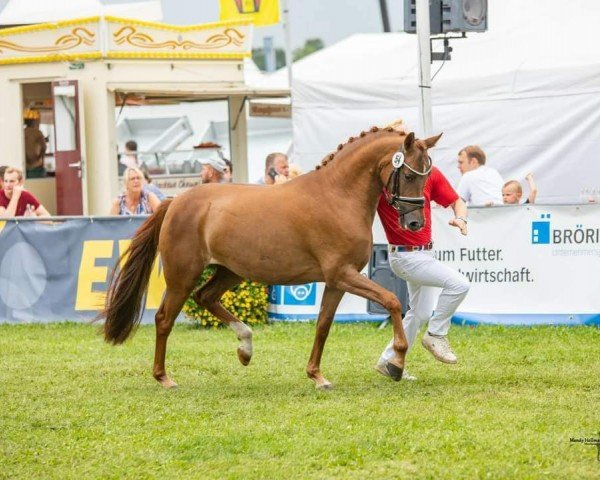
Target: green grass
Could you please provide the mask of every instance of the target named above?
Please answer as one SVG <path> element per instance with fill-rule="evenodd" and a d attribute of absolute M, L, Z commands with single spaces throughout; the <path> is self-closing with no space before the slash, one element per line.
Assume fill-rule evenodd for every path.
<path fill-rule="evenodd" d="M 35 479 L 39 478 L 224 479 L 285 479 L 506 478 L 600 478 L 600 468 L 595 447 L 568 442 L 570 437 L 600 436 L 600 328 L 545 328 L 452 327 L 450 339 L 460 359 L 459 365 L 440 365 L 418 344 L 409 355 L 408 367 L 419 381 L 395 383 L 375 373 L 372 367 L 391 335 L 391 328 L 379 332 L 373 324 L 333 325 L 322 363 L 325 376 L 334 383 L 334 391 L 318 393 L 303 372 L 312 346 L 314 324 L 284 324 L 255 328 L 255 355 L 249 368 L 237 364 L 235 335 L 230 330 L 202 331 L 178 324 L 170 338 L 167 367 L 181 388 L 171 391 L 162 390 L 150 375 L 154 343 L 154 327 L 142 327 L 130 343 L 118 348 L 105 345 L 92 326 L 75 324 L 0 326 L 0 478 Z"/>

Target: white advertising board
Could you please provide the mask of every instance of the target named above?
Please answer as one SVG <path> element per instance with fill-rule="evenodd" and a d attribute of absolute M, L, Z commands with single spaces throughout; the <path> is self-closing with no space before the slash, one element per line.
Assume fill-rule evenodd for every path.
<path fill-rule="evenodd" d="M 451 209 L 434 208 L 432 212 L 433 236 L 437 258 L 464 274 L 471 283 L 470 292 L 453 318 L 454 323 L 477 324 L 482 323 L 512 325 L 560 324 L 565 325 L 600 324 L 600 205 L 523 205 L 489 208 L 473 208 L 469 210 L 469 234 L 464 238 L 457 229 L 447 225 L 453 214 Z M 309 284 L 301 287 L 271 287 L 269 316 L 275 320 L 305 320 L 317 318 L 324 284 Z M 367 311 L 367 301 L 347 293 L 341 302 L 335 321 L 381 320 L 382 315 L 370 315 Z M 373 229 L 375 243 L 385 243 L 385 237 L 377 219 Z"/>

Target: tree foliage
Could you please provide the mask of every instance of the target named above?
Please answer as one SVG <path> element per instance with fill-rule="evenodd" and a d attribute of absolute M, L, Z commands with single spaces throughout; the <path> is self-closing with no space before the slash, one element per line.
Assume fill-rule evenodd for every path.
<path fill-rule="evenodd" d="M 266 62 L 264 50 L 263 48 L 257 48 L 252 50 L 252 58 L 254 62 L 261 71 L 266 71 Z M 276 69 L 282 68 L 286 65 L 285 56 L 285 50 L 278 48 L 275 49 L 276 61 Z"/>
<path fill-rule="evenodd" d="M 324 48 L 324 42 L 319 38 L 315 38 L 311 39 L 307 39 L 303 47 L 293 50 L 293 60 L 296 61 L 301 59 L 319 50 Z"/>
<path fill-rule="evenodd" d="M 303 47 L 295 49 L 292 54 L 293 58 L 293 62 L 299 60 L 323 48 L 324 48 L 324 43 L 320 38 L 306 39 L 306 41 Z M 266 62 L 264 48 L 256 48 L 252 50 L 252 59 L 260 70 L 266 71 Z M 276 64 L 276 69 L 280 69 L 286 65 L 285 50 L 280 48 L 275 48 Z"/>

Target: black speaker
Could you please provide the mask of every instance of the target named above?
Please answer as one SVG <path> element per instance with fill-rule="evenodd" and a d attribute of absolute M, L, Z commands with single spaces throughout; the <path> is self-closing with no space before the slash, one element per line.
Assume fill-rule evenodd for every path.
<path fill-rule="evenodd" d="M 408 290 L 406 282 L 394 274 L 389 266 L 387 244 L 373 244 L 372 253 L 369 265 L 369 278 L 388 290 L 396 294 L 402 305 L 402 313 L 403 315 L 409 310 L 408 301 Z M 367 307 L 367 311 L 372 314 L 388 314 L 387 310 L 377 303 L 368 300 Z"/>

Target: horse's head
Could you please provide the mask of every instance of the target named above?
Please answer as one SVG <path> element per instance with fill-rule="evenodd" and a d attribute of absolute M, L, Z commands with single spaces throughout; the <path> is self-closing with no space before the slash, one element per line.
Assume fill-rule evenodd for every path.
<path fill-rule="evenodd" d="M 432 167 L 432 161 L 428 154 L 428 149 L 434 147 L 442 134 L 422 140 L 416 139 L 412 131 L 405 137 L 403 142 L 395 153 L 385 161 L 381 173 L 381 179 L 386 188 L 388 201 L 398 212 L 401 226 L 412 231 L 419 231 L 425 224 L 423 209 L 425 201 L 423 194 L 424 186 Z"/>

